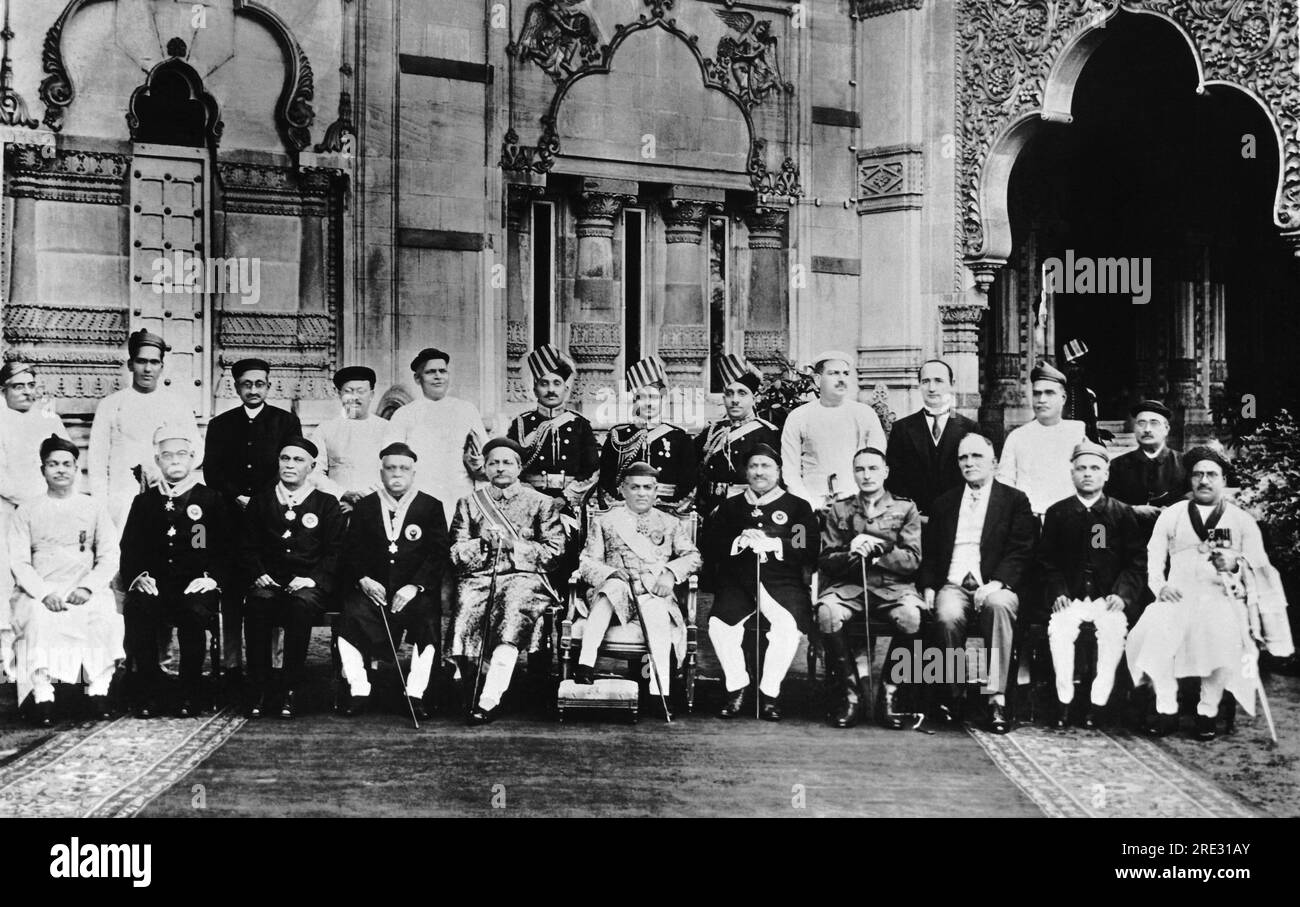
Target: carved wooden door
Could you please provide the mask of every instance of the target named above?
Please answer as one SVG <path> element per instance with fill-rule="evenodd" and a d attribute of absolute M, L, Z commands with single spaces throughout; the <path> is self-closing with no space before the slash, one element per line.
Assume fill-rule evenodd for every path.
<path fill-rule="evenodd" d="M 162 336 L 172 349 L 165 358 L 164 385 L 188 399 L 201 420 L 210 414 L 210 334 L 212 293 L 219 288 L 208 285 L 214 278 L 223 276 L 221 268 L 210 266 L 209 248 L 209 160 L 206 150 L 175 146 L 135 144 L 130 178 L 132 281 L 130 323 L 131 332 L 143 328 Z"/>

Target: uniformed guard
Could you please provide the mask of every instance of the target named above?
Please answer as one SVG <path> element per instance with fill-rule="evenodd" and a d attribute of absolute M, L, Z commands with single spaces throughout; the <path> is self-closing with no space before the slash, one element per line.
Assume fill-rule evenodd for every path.
<path fill-rule="evenodd" d="M 709 636 L 724 672 L 726 700 L 718 716 L 729 719 L 740 714 L 750 682 L 744 654 L 745 623 L 760 609 L 769 626 L 767 652 L 759 686 L 759 703 L 763 720 L 778 721 L 782 718 L 778 700 L 781 684 L 798 647 L 801 633 L 807 633 L 811 622 L 811 597 L 803 574 L 816 564 L 820 541 L 817 520 L 809 502 L 779 487 L 781 460 L 775 449 L 761 443 L 750 450 L 745 464 L 749 487 L 743 494 L 724 499 L 712 517 L 706 542 L 712 561 L 717 564 L 715 591 L 709 622 Z"/>
<path fill-rule="evenodd" d="M 821 587 L 817 616 L 825 652 L 828 672 L 835 677 L 839 688 L 838 700 L 829 718 L 835 727 L 851 727 L 859 718 L 859 671 L 849 644 L 847 624 L 863 615 L 863 561 L 867 562 L 866 583 L 872 613 L 884 615 L 894 626 L 882 683 L 881 721 L 884 726 L 898 730 L 904 724 L 895 707 L 896 691 L 903 679 L 890 672 L 895 665 L 907 667 L 906 657 L 897 660 L 896 651 L 908 652 L 919 631 L 925 602 L 916 592 L 914 577 L 920 565 L 922 523 L 916 504 L 907 498 L 893 496 L 884 488 L 889 472 L 884 452 L 870 446 L 858 451 L 851 462 L 859 493 L 833 503 L 825 516 L 820 557 Z M 871 652 L 867 652 L 865 670 L 870 670 Z"/>
<path fill-rule="evenodd" d="M 778 450 L 780 444 L 780 432 L 773 424 L 755 415 L 756 396 L 761 382 L 761 374 L 751 365 L 733 354 L 727 354 L 717 363 L 725 385 L 723 399 L 727 417 L 714 422 L 696 437 L 695 447 L 700 473 L 697 501 L 700 514 L 706 518 L 724 498 L 743 493 L 747 485 L 745 473 L 745 455 L 755 444 L 762 443 Z"/>
<path fill-rule="evenodd" d="M 603 501 L 607 505 L 619 500 L 618 486 L 625 470 L 634 462 L 646 462 L 659 471 L 658 506 L 683 515 L 693 506 L 698 473 L 694 448 L 691 438 L 683 429 L 660 420 L 662 401 L 666 388 L 666 368 L 656 355 L 641 360 L 626 371 L 627 389 L 634 393 L 632 422 L 615 425 L 609 430 L 601 452 L 599 486 Z"/>
<path fill-rule="evenodd" d="M 195 445 L 188 427 L 163 425 L 154 433 L 155 461 L 162 477 L 133 500 L 122 534 L 120 576 L 127 589 L 124 607 L 125 631 L 139 677 L 135 714 L 148 719 L 158 712 L 161 673 L 156 642 L 160 629 L 170 624 L 177 626 L 180 651 L 180 694 L 176 715 L 187 718 L 197 711 L 207 632 L 219 607 L 221 591 L 238 594 L 231 577 L 233 532 L 230 510 L 222 495 L 198 481 L 194 473 Z"/>
<path fill-rule="evenodd" d="M 404 692 L 417 719 L 427 718 L 424 698 L 436 656 L 440 612 L 439 591 L 448 556 L 448 531 L 441 501 L 413 488 L 418 456 L 405 443 L 393 442 L 379 452 L 381 488 L 356 502 L 343 548 L 341 576 L 343 616 L 338 643 L 341 666 L 351 694 L 342 711 L 349 716 L 363 712 L 371 691 L 366 662 L 391 657 L 404 631 L 414 650 Z"/>
<path fill-rule="evenodd" d="M 333 588 L 346 520 L 335 497 L 306 483 L 320 450 L 304 438 L 290 438 L 281 445 L 278 460 L 279 481 L 272 487 L 254 494 L 245 510 L 241 557 L 245 575 L 253 579 L 246 598 L 245 619 L 251 692 L 248 717 L 259 718 L 266 712 L 271 670 L 272 627 L 284 627 L 283 686 L 279 716 L 288 719 L 295 716 L 295 688 L 302 682 L 311 630 Z"/>

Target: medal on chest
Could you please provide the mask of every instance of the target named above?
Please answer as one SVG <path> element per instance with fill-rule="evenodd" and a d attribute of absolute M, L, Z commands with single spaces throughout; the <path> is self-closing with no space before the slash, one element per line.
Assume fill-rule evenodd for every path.
<path fill-rule="evenodd" d="M 398 550 L 398 546 L 395 541 L 388 544 L 388 551 L 393 554 L 396 554 Z"/>
<path fill-rule="evenodd" d="M 174 537 L 177 533 L 175 526 L 169 526 L 166 535 L 169 537 Z"/>
<path fill-rule="evenodd" d="M 761 508 L 756 505 L 750 512 L 751 517 L 758 518 L 762 516 L 763 512 Z"/>
<path fill-rule="evenodd" d="M 291 508 L 286 511 L 285 516 L 286 520 L 293 522 L 296 518 L 296 512 Z"/>
<path fill-rule="evenodd" d="M 165 502 L 164 507 L 165 511 L 171 512 L 175 510 L 175 506 L 173 500 L 169 498 Z"/>

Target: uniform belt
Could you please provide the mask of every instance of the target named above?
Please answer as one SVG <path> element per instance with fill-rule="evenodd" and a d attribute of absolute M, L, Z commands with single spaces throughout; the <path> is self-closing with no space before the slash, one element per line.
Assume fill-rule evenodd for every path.
<path fill-rule="evenodd" d="M 562 473 L 536 473 L 527 477 L 527 481 L 536 489 L 563 490 L 575 477 Z"/>

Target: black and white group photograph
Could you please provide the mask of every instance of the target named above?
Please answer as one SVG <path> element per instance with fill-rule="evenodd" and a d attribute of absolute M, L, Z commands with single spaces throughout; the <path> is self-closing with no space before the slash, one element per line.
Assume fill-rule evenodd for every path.
<path fill-rule="evenodd" d="M 1092 879 L 1259 880 L 1280 869 L 1261 819 L 1300 817 L 1300 534 L 1300 0 L 0 0 L 0 817 L 60 820 L 21 827 L 33 880 L 110 879 L 156 889 L 165 872 L 205 872 L 190 818 L 297 818 L 333 852 L 351 835 L 319 820 L 397 818 L 968 818 L 973 857 L 989 833 L 1044 848 L 1057 831 L 987 826 L 988 819 L 1160 819 L 1165 823 L 1064 824 Z M 861 825 L 863 853 L 938 826 Z M 244 824 L 259 849 L 275 847 L 277 826 Z"/>

